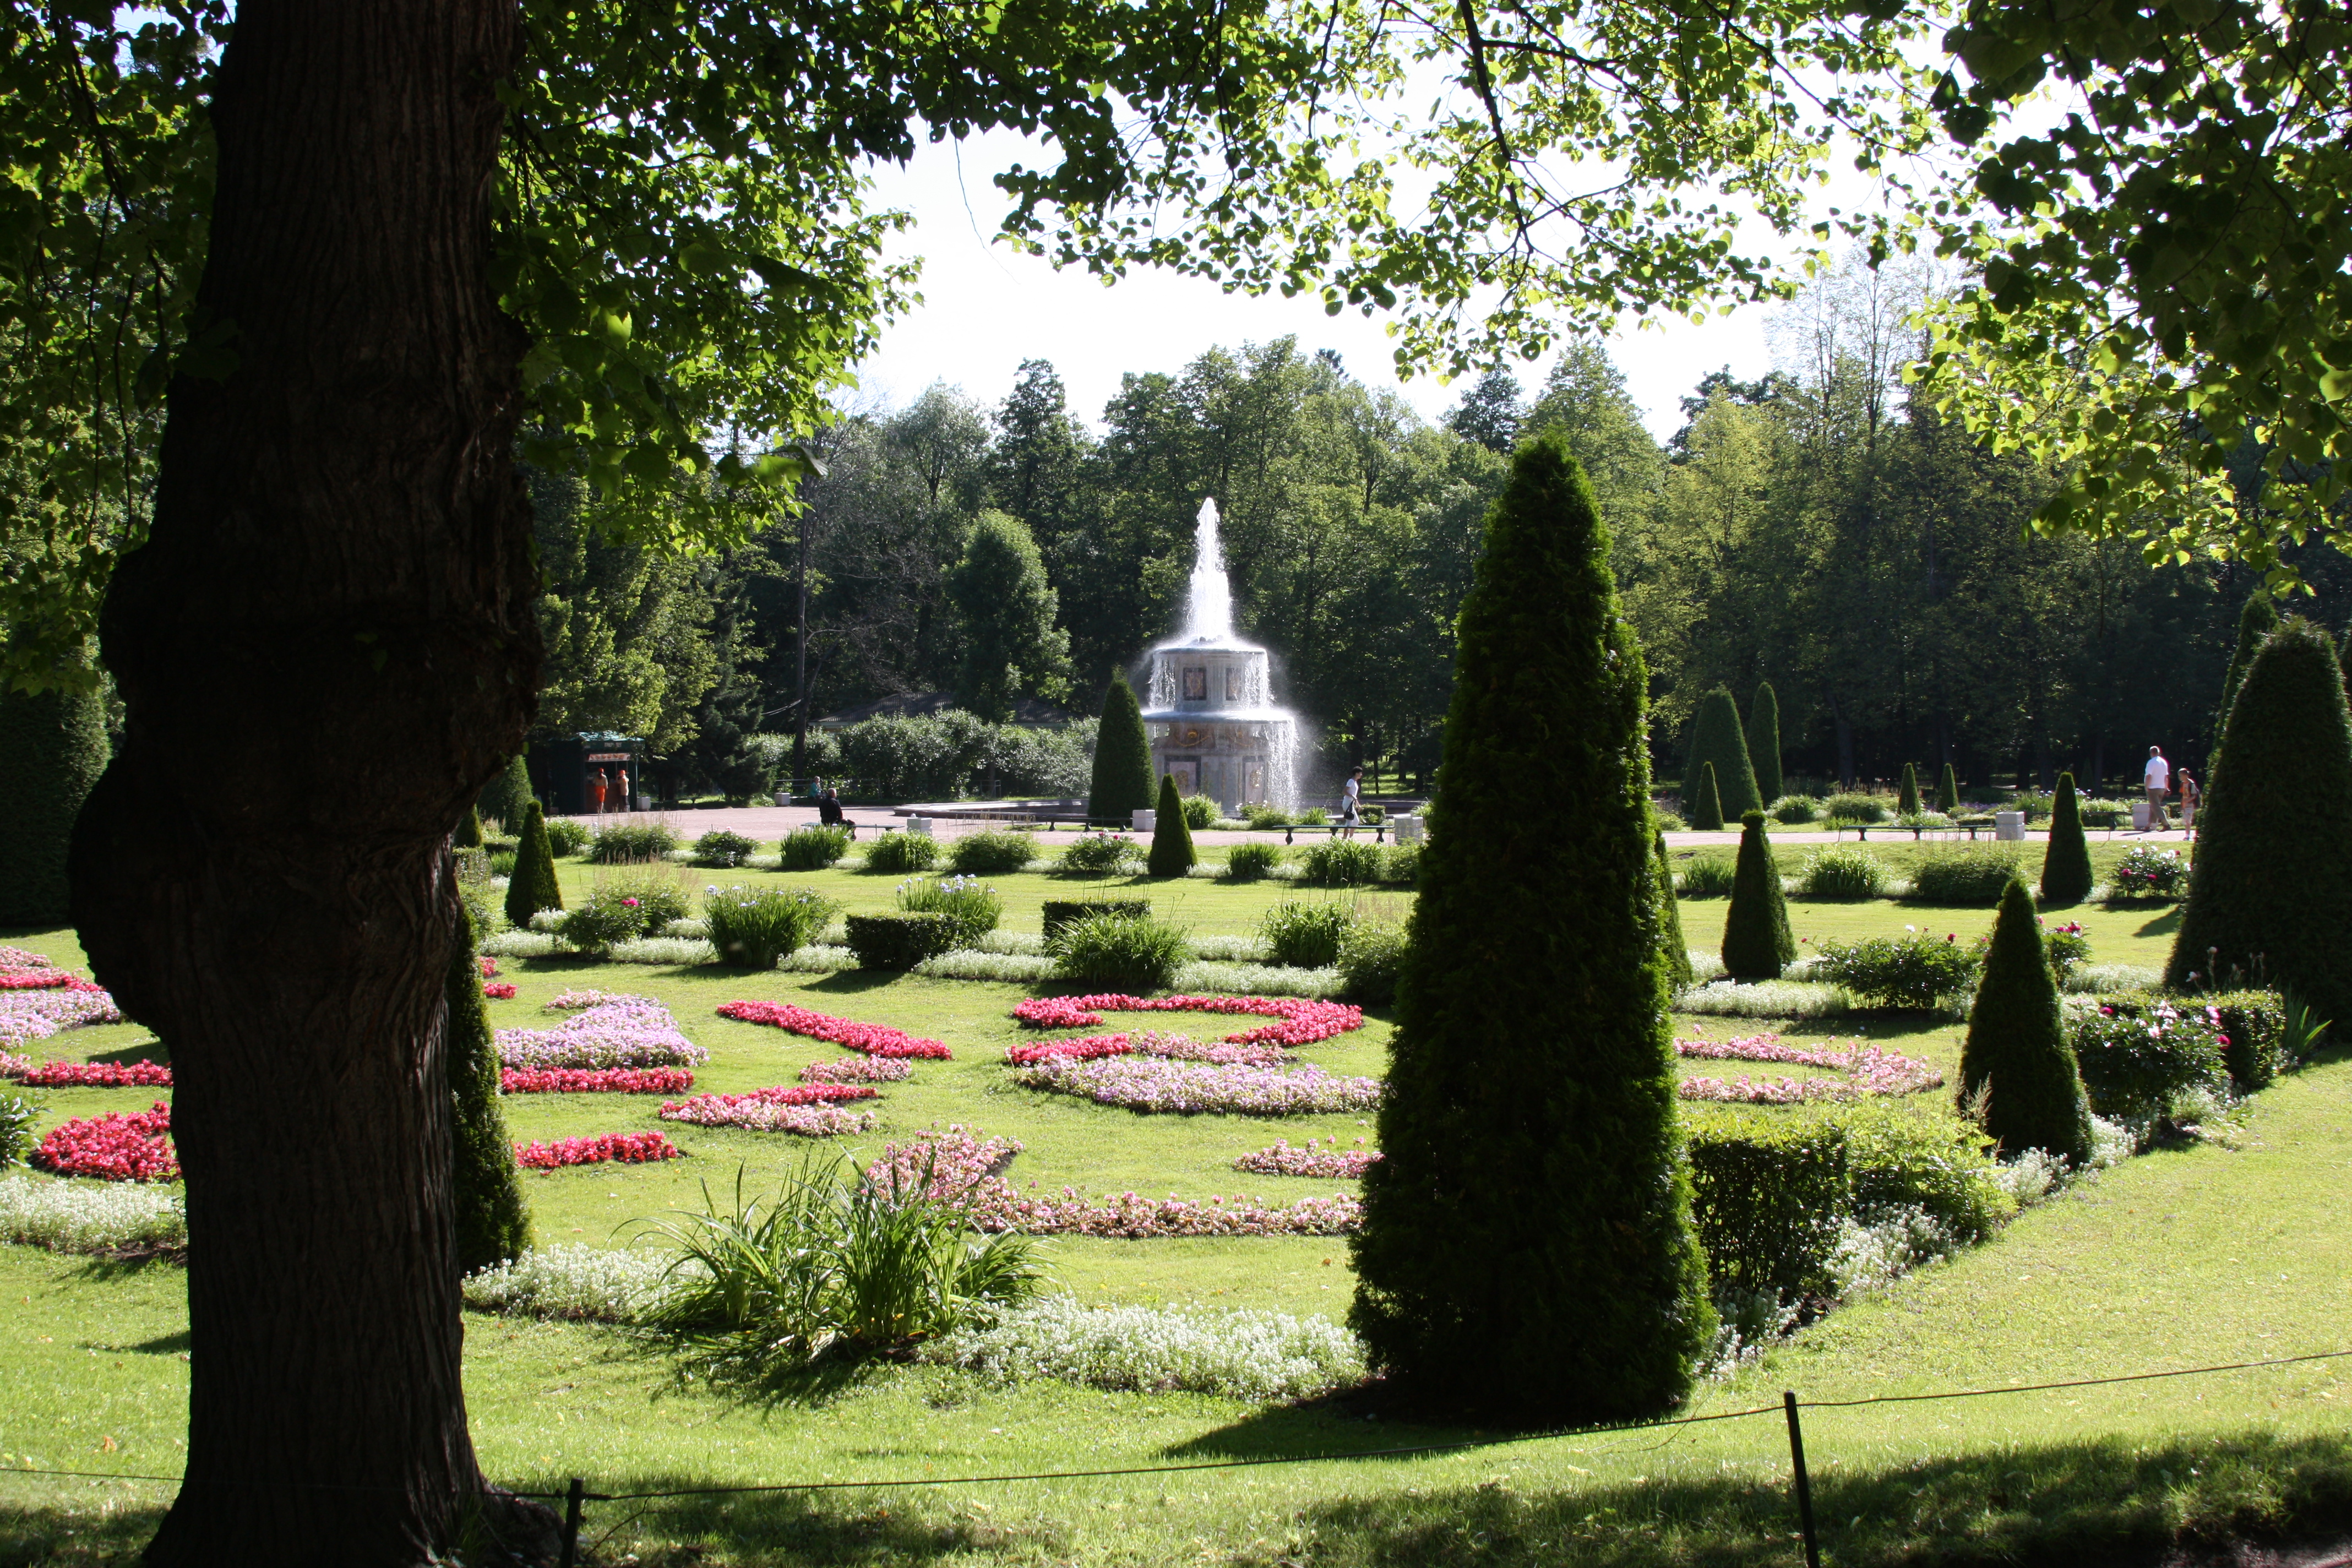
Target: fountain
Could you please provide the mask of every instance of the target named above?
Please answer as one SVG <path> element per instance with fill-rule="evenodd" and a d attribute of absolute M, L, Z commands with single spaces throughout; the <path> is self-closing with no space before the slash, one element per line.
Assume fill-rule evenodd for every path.
<path fill-rule="evenodd" d="M 1267 650 L 1238 639 L 1234 632 L 1232 597 L 1222 550 L 1217 506 L 1212 498 L 1200 508 L 1185 622 L 1177 637 L 1153 647 L 1144 719 L 1156 774 L 1174 776 L 1180 795 L 1206 795 L 1229 813 L 1246 804 L 1295 805 L 1297 726 L 1293 713 L 1270 703 Z"/>

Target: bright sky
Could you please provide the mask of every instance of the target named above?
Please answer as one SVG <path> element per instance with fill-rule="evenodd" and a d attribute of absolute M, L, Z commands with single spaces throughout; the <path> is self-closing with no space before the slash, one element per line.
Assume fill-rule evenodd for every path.
<path fill-rule="evenodd" d="M 898 406 L 936 382 L 948 383 L 992 406 L 1009 392 L 1023 358 L 1051 360 L 1066 384 L 1073 411 L 1095 425 L 1124 373 L 1177 372 L 1207 349 L 1297 335 L 1305 350 L 1336 349 L 1349 372 L 1371 385 L 1396 387 L 1425 417 L 1435 418 L 1468 390 L 1466 381 L 1445 385 L 1426 375 L 1399 384 L 1382 317 L 1326 316 L 1318 301 L 1223 294 L 1211 282 L 1140 270 L 1109 289 L 1083 272 L 1058 273 L 1042 260 L 986 242 L 1004 209 L 991 176 L 1021 155 L 1018 134 L 1000 133 L 963 143 L 923 144 L 908 167 L 878 171 L 876 205 L 903 207 L 917 220 L 898 242 L 898 254 L 923 257 L 922 305 L 891 326 L 860 370 L 859 399 Z M 1697 328 L 1685 323 L 1622 333 L 1612 350 L 1654 434 L 1663 439 L 1682 425 L 1679 401 L 1706 374 L 1727 364 L 1743 380 L 1759 376 L 1771 365 L 1763 331 L 1769 310 L 1750 307 Z M 1513 367 L 1522 384 L 1532 389 L 1550 367 L 1546 363 Z"/>

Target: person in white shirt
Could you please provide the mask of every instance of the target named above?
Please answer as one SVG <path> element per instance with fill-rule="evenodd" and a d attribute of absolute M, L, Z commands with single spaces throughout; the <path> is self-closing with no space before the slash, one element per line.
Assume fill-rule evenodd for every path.
<path fill-rule="evenodd" d="M 2148 804 L 2147 831 L 2161 831 L 2169 826 L 2166 812 L 2167 798 L 2169 793 L 2171 770 L 2159 747 L 2152 746 L 2144 773 L 2144 784 Z"/>
<path fill-rule="evenodd" d="M 1364 770 L 1360 767 L 1353 771 L 1342 787 L 1340 820 L 1343 825 L 1343 837 L 1352 839 L 1360 816 L 1361 779 Z"/>

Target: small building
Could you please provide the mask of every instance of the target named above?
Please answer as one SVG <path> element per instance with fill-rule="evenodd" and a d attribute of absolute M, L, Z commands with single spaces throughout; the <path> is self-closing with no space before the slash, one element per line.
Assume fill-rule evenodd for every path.
<path fill-rule="evenodd" d="M 648 797 L 652 793 L 649 773 L 651 761 L 644 740 L 608 732 L 592 732 L 532 740 L 527 749 L 526 764 L 535 792 L 551 816 L 580 816 L 592 812 L 590 780 L 601 773 L 616 789 L 621 776 L 625 772 L 632 795 Z"/>

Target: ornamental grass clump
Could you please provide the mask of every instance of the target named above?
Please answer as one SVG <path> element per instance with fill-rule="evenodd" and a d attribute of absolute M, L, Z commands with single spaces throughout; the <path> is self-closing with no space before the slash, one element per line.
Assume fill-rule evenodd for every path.
<path fill-rule="evenodd" d="M 1271 963 L 1303 968 L 1323 968 L 1337 964 L 1345 938 L 1355 923 L 1355 912 L 1349 906 L 1334 901 L 1312 902 L 1287 900 L 1270 909 L 1261 919 L 1259 931 Z"/>
<path fill-rule="evenodd" d="M 896 903 L 902 912 L 912 914 L 935 914 L 945 918 L 951 929 L 954 946 L 970 946 L 984 934 L 996 929 L 1003 914 L 1002 897 L 972 876 L 961 875 L 937 879 L 916 879 L 901 883 L 896 890 Z"/>
<path fill-rule="evenodd" d="M 518 928 L 528 929 L 533 916 L 546 910 L 562 910 L 564 906 L 554 867 L 554 854 L 550 829 L 539 802 L 532 800 L 525 806 L 520 833 L 516 864 L 509 882 L 504 907 L 509 921 Z"/>
<path fill-rule="evenodd" d="M 1224 873 L 1227 879 L 1235 881 L 1261 880 L 1271 874 L 1283 858 L 1281 847 L 1271 844 L 1244 843 L 1234 846 L 1228 853 Z"/>
<path fill-rule="evenodd" d="M 1831 795 L 1821 803 L 1822 815 L 1832 823 L 1874 825 L 1885 821 L 1888 815 L 1886 799 L 1882 796 L 1860 792 L 1848 792 Z"/>
<path fill-rule="evenodd" d="M 1661 949 L 1645 728 L 1647 670 L 1607 566 L 1609 543 L 1585 478 L 1556 427 L 1519 448 L 1507 489 L 1489 513 L 1473 585 L 1463 605 L 1439 791 L 1432 805 L 1377 1131 L 1383 1159 L 1365 1172 L 1362 1226 L 1349 1245 L 1360 1285 L 1349 1316 L 1373 1365 L 1423 1404 L 1517 1424 L 1553 1426 L 1637 1419 L 1677 1405 L 1716 1333 L 1678 1131 L 1664 958 Z M 1575 832 L 1559 828 L 1560 801 L 1577 803 Z"/>
<path fill-rule="evenodd" d="M 1299 856 L 1302 880 L 1323 886 L 1361 886 L 1383 881 L 1386 870 L 1384 847 L 1371 842 L 1334 838 L 1307 847 Z"/>
<path fill-rule="evenodd" d="M 1820 805 L 1810 797 L 1799 795 L 1785 795 L 1774 800 L 1769 809 L 1773 820 L 1787 826 L 1809 825 L 1818 820 L 1821 815 Z"/>
<path fill-rule="evenodd" d="M 2040 884 L 2042 902 L 2053 906 L 2072 905 L 2088 898 L 2092 889 L 2094 873 L 2073 773 L 2060 773 Z"/>
<path fill-rule="evenodd" d="M 1087 914 L 1064 923 L 1047 938 L 1046 947 L 1055 959 L 1057 977 L 1080 984 L 1143 991 L 1167 988 L 1191 955 L 1182 930 L 1150 917 L 1117 912 Z"/>
<path fill-rule="evenodd" d="M 1922 858 L 1915 868 L 1908 898 L 1915 902 L 1948 905 L 1991 904 L 2001 901 L 2010 884 L 2021 876 L 2021 860 L 2017 851 L 1995 848 L 1973 849 L 1952 848 L 1935 851 Z"/>
<path fill-rule="evenodd" d="M 1153 878 L 1184 877 L 1199 858 L 1182 810 L 1172 774 L 1162 778 L 1155 816 L 1152 840 L 1147 861 L 1147 873 Z"/>
<path fill-rule="evenodd" d="M 1182 796 L 1181 810 L 1188 827 L 1195 831 L 1212 828 L 1219 819 L 1220 815 L 1216 802 L 1205 795 L 1195 795 Z"/>
<path fill-rule="evenodd" d="M 1798 879 L 1799 896 L 1811 900 L 1861 900 L 1884 896 L 1889 883 L 1885 867 L 1864 848 L 1841 846 L 1820 850 L 1809 855 L 1800 869 Z"/>
<path fill-rule="evenodd" d="M 2032 1148 L 2077 1164 L 2088 1158 L 2092 1148 L 2091 1112 L 2061 1013 L 2057 984 L 2045 955 L 2031 895 L 2021 881 L 2013 881 L 2004 894 L 1971 1011 L 1961 1058 L 1959 1101 L 2011 1156 Z"/>
<path fill-rule="evenodd" d="M 794 871 L 822 870 L 835 864 L 845 856 L 852 841 L 846 826 L 819 824 L 794 829 L 781 841 L 779 847 L 781 869 Z"/>
<path fill-rule="evenodd" d="M 1391 919 L 1371 918 L 1356 921 L 1340 945 L 1338 961 L 1342 979 L 1341 994 L 1352 1002 L 1366 1005 L 1384 1006 L 1393 1004 L 1408 946 L 1408 928 L 1403 922 Z"/>
<path fill-rule="evenodd" d="M 1009 875 L 1022 870 L 1036 858 L 1037 845 L 1034 836 L 1027 832 L 1005 830 L 973 833 L 955 840 L 950 850 L 950 863 L 954 871 L 967 875 Z"/>
<path fill-rule="evenodd" d="M 1089 1387 L 1145 1392 L 1186 1392 L 1260 1403 L 1309 1398 L 1359 1384 L 1365 1378 L 1362 1347 L 1348 1331 L 1324 1319 L 1256 1310 L 1087 1305 L 1069 1296 L 1051 1296 L 928 1342 L 919 1352 L 922 1360 L 961 1368 L 1003 1384 L 1047 1377 Z"/>
<path fill-rule="evenodd" d="M 720 868 L 730 868 L 742 866 L 751 854 L 758 851 L 758 842 L 747 836 L 726 829 L 715 829 L 699 837 L 692 847 L 696 864 Z"/>
<path fill-rule="evenodd" d="M 1684 863 L 1680 892 L 1683 897 L 1729 897 L 1737 881 L 1737 861 L 1732 858 L 1717 853 L 1702 853 Z"/>
<path fill-rule="evenodd" d="M 1821 944 L 1814 976 L 1838 985 L 1864 1003 L 1887 1008 L 1929 1010 L 1949 999 L 1970 994 L 1977 979 L 1980 957 L 1974 947 L 1959 944 L 1953 936 L 1911 935 Z"/>
<path fill-rule="evenodd" d="M 564 857 L 579 855 L 587 847 L 591 836 L 588 829 L 579 822 L 567 817 L 556 817 L 546 821 L 546 829 L 550 846 L 554 856 Z"/>
<path fill-rule="evenodd" d="M 625 865 L 664 858 L 678 847 L 676 834 L 665 822 L 614 822 L 597 829 L 588 847 L 588 860 L 600 865 Z"/>
<path fill-rule="evenodd" d="M 810 942 L 839 911 L 839 906 L 813 890 L 738 886 L 708 889 L 703 910 L 709 941 L 722 962 L 757 970 L 773 969 L 781 959 Z"/>
<path fill-rule="evenodd" d="M 1742 818 L 1742 835 L 1721 950 L 1726 973 L 1735 980 L 1776 980 L 1797 955 L 1797 946 L 1789 921 L 1778 866 L 1771 850 L 1762 812 L 1751 810 Z"/>
<path fill-rule="evenodd" d="M 887 833 L 867 848 L 860 868 L 868 872 L 901 874 L 931 870 L 936 866 L 939 851 L 938 840 L 928 835 L 907 832 Z"/>
<path fill-rule="evenodd" d="M 2293 616 L 2259 646 L 2237 689 L 2200 819 L 2195 870 L 2165 976 L 2168 986 L 2230 984 L 2234 973 L 2291 990 L 2322 1017 L 2352 1024 L 2352 720 L 2334 648 L 2317 626 Z"/>
<path fill-rule="evenodd" d="M 1141 868 L 1144 850 L 1130 837 L 1105 831 L 1081 834 L 1064 852 L 1054 868 L 1064 874 L 1095 877 L 1130 874 Z"/>

